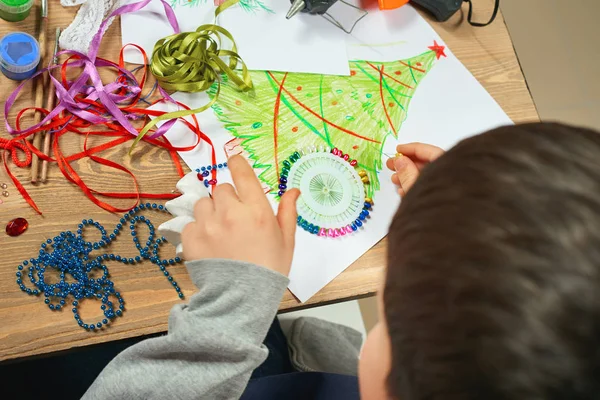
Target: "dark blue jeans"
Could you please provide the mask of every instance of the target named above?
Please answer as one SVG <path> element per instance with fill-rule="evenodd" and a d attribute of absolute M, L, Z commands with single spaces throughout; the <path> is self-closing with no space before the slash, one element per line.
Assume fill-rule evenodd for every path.
<path fill-rule="evenodd" d="M 269 352 L 267 359 L 258 367 L 254 371 L 250 379 L 256 379 L 268 376 L 284 374 L 296 372 L 291 363 L 288 350 L 287 340 L 281 329 L 280 323 L 276 317 L 270 328 L 264 341 L 264 345 L 268 348 Z"/>
<path fill-rule="evenodd" d="M 268 357 L 253 373 L 241 400 L 278 400 L 282 399 L 291 400 L 350 400 L 359 399 L 358 383 L 356 377 L 335 374 L 315 372 L 299 372 L 294 370 L 290 360 L 287 341 L 276 318 L 273 322 L 265 339 L 264 343 L 269 350 Z"/>

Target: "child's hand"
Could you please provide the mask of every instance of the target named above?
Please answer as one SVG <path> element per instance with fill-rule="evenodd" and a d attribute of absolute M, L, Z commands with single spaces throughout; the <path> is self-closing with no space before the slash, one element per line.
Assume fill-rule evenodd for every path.
<path fill-rule="evenodd" d="M 393 171 L 397 171 L 392 176 L 392 182 L 398 186 L 398 191 L 401 196 L 404 196 L 416 181 L 422 168 L 428 163 L 433 161 L 443 154 L 444 150 L 435 146 L 421 143 L 410 143 L 397 146 L 397 151 L 400 155 L 394 158 L 387 159 L 386 166 Z"/>
<path fill-rule="evenodd" d="M 287 191 L 281 199 L 277 217 L 273 213 L 272 209 L 253 170 L 242 156 L 234 156 L 229 159 L 228 164 L 236 189 L 231 184 L 221 184 L 214 189 L 213 198 L 202 198 L 195 205 L 194 213 L 196 222 L 188 224 L 182 232 L 182 237 L 184 256 L 187 261 L 211 258 L 221 258 L 248 262 L 262 266 L 287 276 L 291 267 L 297 218 L 296 201 L 300 193 L 297 189 Z"/>

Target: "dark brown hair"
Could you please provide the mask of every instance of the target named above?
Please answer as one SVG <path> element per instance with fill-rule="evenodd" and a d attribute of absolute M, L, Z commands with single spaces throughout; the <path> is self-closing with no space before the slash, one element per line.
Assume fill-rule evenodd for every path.
<path fill-rule="evenodd" d="M 384 293 L 385 313 L 392 346 L 392 368 L 388 380 L 389 393 L 399 400 L 593 399 L 600 397 L 600 135 L 594 131 L 557 124 L 528 124 L 500 128 L 463 141 L 425 169 L 417 182 L 404 198 L 390 229 L 387 278 Z"/>

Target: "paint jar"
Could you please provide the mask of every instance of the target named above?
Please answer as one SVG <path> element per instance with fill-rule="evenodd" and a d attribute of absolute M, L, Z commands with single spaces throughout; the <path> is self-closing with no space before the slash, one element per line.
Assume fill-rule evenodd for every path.
<path fill-rule="evenodd" d="M 24 20 L 29 14 L 33 4 L 35 0 L 0 0 L 0 18 L 10 22 L 14 22 Z"/>
<path fill-rule="evenodd" d="M 3 74 L 10 79 L 18 81 L 24 80 L 33 76 L 40 61 L 40 50 L 39 45 L 35 38 L 26 33 L 18 32 L 14 32 L 3 37 L 0 41 L 0 69 Z"/>

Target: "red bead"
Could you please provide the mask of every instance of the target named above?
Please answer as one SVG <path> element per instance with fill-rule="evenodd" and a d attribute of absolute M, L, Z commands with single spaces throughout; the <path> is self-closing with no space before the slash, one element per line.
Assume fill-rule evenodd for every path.
<path fill-rule="evenodd" d="M 211 185 L 215 185 L 217 184 L 217 180 L 216 179 L 212 179 L 208 181 L 208 184 Z"/>
<path fill-rule="evenodd" d="M 28 226 L 28 222 L 26 219 L 22 218 L 17 218 L 12 220 L 7 224 L 6 229 L 6 233 L 10 236 L 14 236 L 12 237 L 18 236 L 25 232 L 27 230 Z"/>
<path fill-rule="evenodd" d="M 350 157 L 349 156 L 348 154 L 347 154 L 343 156 L 343 159 L 346 161 L 348 161 Z"/>
<path fill-rule="evenodd" d="M 335 155 L 339 155 L 341 153 L 339 149 L 335 148 L 332 150 L 332 153 Z"/>
<path fill-rule="evenodd" d="M 197 177 L 200 181 L 203 181 L 204 178 L 202 174 L 200 172 L 199 174 L 198 172 Z"/>
<path fill-rule="evenodd" d="M 351 166 L 356 166 L 357 164 L 357 160 L 352 160 L 350 163 Z"/>
<path fill-rule="evenodd" d="M 344 153 L 340 151 L 338 155 L 341 159 L 342 158 L 344 157 Z"/>

